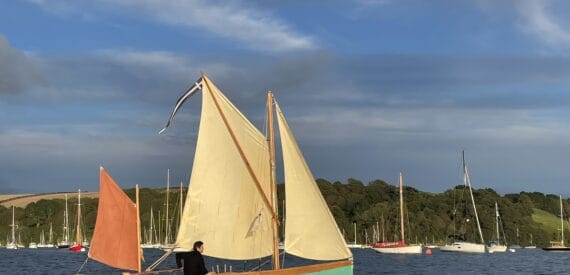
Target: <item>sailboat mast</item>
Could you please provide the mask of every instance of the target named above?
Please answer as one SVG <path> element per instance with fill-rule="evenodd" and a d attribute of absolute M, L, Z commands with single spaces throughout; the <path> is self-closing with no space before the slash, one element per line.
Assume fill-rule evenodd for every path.
<path fill-rule="evenodd" d="M 382 242 L 386 242 L 386 236 L 385 223 L 383 213 L 382 214 L 381 218 L 382 222 Z"/>
<path fill-rule="evenodd" d="M 53 236 L 52 224 L 50 221 L 50 227 L 49 240 L 49 244 L 53 244 L 52 236 Z"/>
<path fill-rule="evenodd" d="M 65 207 L 64 226 L 64 242 L 67 244 L 69 241 L 69 228 L 68 209 L 68 196 L 69 195 L 65 194 Z"/>
<path fill-rule="evenodd" d="M 150 235 L 149 242 L 151 244 L 153 244 L 153 226 L 154 224 L 153 219 L 154 221 L 153 216 L 153 209 L 151 205 L 150 221 L 150 225 L 149 234 Z"/>
<path fill-rule="evenodd" d="M 500 243 L 499 226 L 499 217 L 498 206 L 497 202 L 495 202 L 496 218 L 496 225 L 497 241 L 498 246 Z"/>
<path fill-rule="evenodd" d="M 279 249 L 278 245 L 279 241 L 279 228 L 278 219 L 277 212 L 278 214 L 277 205 L 275 179 L 276 178 L 275 171 L 276 167 L 275 162 L 275 150 L 274 133 L 273 100 L 273 96 L 271 91 L 268 91 L 267 96 L 267 119 L 268 139 L 270 162 L 270 186 L 271 198 L 272 210 L 275 214 L 272 219 L 273 241 L 273 264 L 274 270 L 280 270 L 279 253 Z"/>
<path fill-rule="evenodd" d="M 16 243 L 15 232 L 15 208 L 16 207 L 12 206 L 13 211 L 12 220 L 12 243 Z"/>
<path fill-rule="evenodd" d="M 78 191 L 78 196 L 77 215 L 77 219 L 76 238 L 76 243 L 79 245 L 81 245 L 82 241 L 81 240 L 81 228 L 80 224 L 81 210 L 81 205 L 80 192 L 80 188 Z"/>
<path fill-rule="evenodd" d="M 136 184 L 136 211 L 137 217 L 136 221 L 137 231 L 137 249 L 138 269 L 138 273 L 140 274 L 142 270 L 141 263 L 141 242 L 140 221 L 140 217 L 139 190 L 139 186 L 140 185 Z"/>
<path fill-rule="evenodd" d="M 401 242 L 405 242 L 405 236 L 404 217 L 403 197 L 403 175 L 400 171 L 399 178 L 399 187 L 400 203 L 400 211 L 401 231 Z"/>
<path fill-rule="evenodd" d="M 563 247 L 564 245 L 564 211 L 562 209 L 562 195 L 560 195 L 560 222 L 561 228 L 560 232 L 562 232 L 562 240 L 561 238 L 560 243 Z"/>
<path fill-rule="evenodd" d="M 466 164 L 464 155 L 464 151 L 462 151 L 463 166 L 464 178 L 464 183 L 468 186 L 470 193 L 470 195 L 475 214 L 476 220 L 481 241 L 481 243 L 485 244 L 480 224 L 476 207 L 472 190 Z"/>
<path fill-rule="evenodd" d="M 164 244 L 166 245 L 169 244 L 169 199 L 169 191 L 170 173 L 170 169 L 167 169 L 167 179 L 166 198 L 166 205 L 165 224 L 165 240 Z"/>

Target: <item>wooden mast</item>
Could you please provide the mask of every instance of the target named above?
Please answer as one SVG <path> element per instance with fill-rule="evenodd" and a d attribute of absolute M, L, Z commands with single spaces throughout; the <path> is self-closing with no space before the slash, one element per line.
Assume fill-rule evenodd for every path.
<path fill-rule="evenodd" d="M 401 231 L 401 242 L 405 242 L 405 234 L 404 219 L 404 215 L 403 196 L 403 177 L 402 172 L 400 172 L 399 177 L 399 181 L 400 189 L 399 194 L 400 192 L 400 211 Z"/>
<path fill-rule="evenodd" d="M 137 217 L 136 221 L 137 225 L 137 249 L 138 269 L 138 273 L 142 273 L 141 260 L 141 241 L 140 220 L 140 207 L 139 200 L 139 186 L 140 185 L 136 184 L 136 209 Z"/>
<path fill-rule="evenodd" d="M 267 118 L 268 138 L 270 161 L 270 179 L 271 201 L 273 207 L 272 210 L 275 214 L 272 220 L 273 238 L 273 266 L 274 270 L 280 270 L 279 251 L 279 229 L 277 211 L 276 191 L 275 180 L 276 176 L 275 169 L 276 168 L 275 161 L 275 146 L 274 137 L 273 104 L 273 95 L 271 91 L 268 91 L 267 98 Z"/>

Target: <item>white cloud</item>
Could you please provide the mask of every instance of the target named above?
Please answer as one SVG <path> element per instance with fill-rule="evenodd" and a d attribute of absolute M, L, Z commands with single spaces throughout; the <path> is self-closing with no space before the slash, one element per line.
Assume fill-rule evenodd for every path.
<path fill-rule="evenodd" d="M 555 48 L 562 46 L 570 46 L 570 33 L 562 20 L 553 15 L 549 8 L 549 1 L 542 1 L 527 0 L 523 1 L 516 1 L 515 3 L 523 20 L 523 24 L 522 27 L 524 31 L 532 35 L 537 39 Z"/>
<path fill-rule="evenodd" d="M 51 12 L 64 15 L 77 14 L 89 20 L 94 20 L 100 12 L 105 14 L 128 13 L 133 14 L 138 18 L 146 18 L 164 24 L 189 28 L 196 32 L 205 30 L 219 36 L 238 41 L 251 48 L 266 52 L 283 52 L 314 49 L 316 45 L 315 38 L 297 33 L 285 22 L 279 19 L 273 14 L 264 10 L 259 10 L 252 7 L 235 1 L 225 2 L 219 2 L 200 0 L 177 0 L 169 1 L 147 0 L 101 0 L 89 3 L 86 8 L 83 2 L 64 0 L 53 1 L 35 0 L 28 0 Z"/>

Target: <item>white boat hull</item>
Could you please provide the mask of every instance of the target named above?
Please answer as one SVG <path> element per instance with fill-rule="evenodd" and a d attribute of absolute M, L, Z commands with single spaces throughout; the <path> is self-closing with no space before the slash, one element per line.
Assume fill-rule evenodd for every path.
<path fill-rule="evenodd" d="M 506 252 L 507 250 L 507 246 L 501 245 L 495 245 L 487 247 L 489 253 L 502 252 Z"/>
<path fill-rule="evenodd" d="M 445 245 L 441 247 L 440 246 L 440 251 L 445 252 L 451 252 L 472 253 L 485 253 L 485 245 L 466 242 L 456 242 L 450 245 Z"/>
<path fill-rule="evenodd" d="M 376 251 L 380 253 L 395 254 L 421 254 L 422 252 L 422 246 L 420 245 L 410 245 L 408 246 L 396 247 L 392 247 L 372 248 Z"/>
<path fill-rule="evenodd" d="M 9 243 L 6 245 L 6 249 L 18 249 L 18 246 L 14 243 Z"/>

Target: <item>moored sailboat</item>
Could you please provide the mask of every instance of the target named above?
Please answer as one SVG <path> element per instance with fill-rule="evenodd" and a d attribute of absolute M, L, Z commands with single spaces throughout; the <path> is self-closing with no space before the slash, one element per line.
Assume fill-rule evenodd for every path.
<path fill-rule="evenodd" d="M 268 136 L 261 133 L 222 93 L 206 76 L 202 76 L 198 82 L 184 95 L 179 99 L 167 123 L 167 127 L 184 101 L 198 90 L 202 89 L 202 113 L 193 167 L 181 224 L 175 244 L 176 248 L 191 250 L 194 241 L 201 240 L 209 247 L 204 255 L 225 259 L 244 260 L 272 256 L 273 270 L 254 272 L 258 274 L 300 274 L 305 273 L 352 274 L 353 269 L 352 256 L 323 197 L 280 109 L 272 94 L 268 93 L 267 110 Z M 300 267 L 286 268 L 280 264 L 278 245 L 278 223 L 275 181 L 275 168 L 273 126 L 273 107 L 276 111 L 282 145 L 286 199 L 286 217 L 284 245 L 285 252 L 303 258 L 333 262 Z M 159 262 L 150 266 L 148 270 L 154 269 Z"/>
<path fill-rule="evenodd" d="M 400 254 L 422 254 L 422 245 L 411 245 L 406 243 L 405 240 L 404 212 L 404 208 L 403 203 L 404 203 L 403 196 L 403 176 L 401 172 L 399 176 L 400 213 L 400 217 L 401 237 L 400 241 L 394 242 L 377 242 L 372 244 L 372 248 L 376 251 L 381 253 Z"/>
<path fill-rule="evenodd" d="M 65 194 L 65 203 L 64 218 L 64 222 L 62 230 L 62 240 L 57 244 L 57 248 L 69 248 L 70 245 L 69 240 L 69 223 L 68 214 L 68 196 L 69 195 Z"/>
<path fill-rule="evenodd" d="M 561 230 L 560 241 L 551 241 L 551 246 L 542 248 L 543 250 L 548 251 L 570 251 L 570 247 L 565 246 L 564 237 L 564 221 L 562 196 L 560 194 L 560 212 Z"/>
<path fill-rule="evenodd" d="M 487 248 L 487 249 L 489 253 L 500 252 L 505 252 L 507 251 L 506 238 L 505 240 L 505 244 L 503 245 L 501 244 L 499 230 L 499 214 L 498 205 L 496 201 L 495 203 L 495 215 L 496 229 L 496 233 L 497 239 L 493 241 L 490 242 Z"/>
<path fill-rule="evenodd" d="M 154 212 L 152 206 L 151 208 L 149 224 L 149 228 L 147 232 L 146 233 L 146 240 L 144 244 L 140 244 L 142 248 L 160 248 L 160 243 L 156 242 L 158 239 L 156 232 L 154 221 Z"/>
<path fill-rule="evenodd" d="M 478 253 L 485 253 L 485 249 L 484 240 L 479 220 L 474 198 L 470 180 L 465 159 L 464 152 L 462 152 L 462 162 L 463 174 L 464 186 L 468 187 L 472 205 L 473 206 L 474 214 L 476 219 L 477 227 L 481 243 L 475 243 L 464 241 L 460 241 L 456 240 L 450 245 L 447 244 L 439 248 L 441 252 L 455 252 Z"/>
<path fill-rule="evenodd" d="M 12 224 L 9 226 L 12 228 L 11 233 L 11 238 L 10 242 L 7 243 L 6 248 L 7 249 L 17 249 L 19 248 L 18 244 L 16 240 L 15 234 L 15 230 L 17 226 L 15 223 L 15 208 L 16 207 L 12 206 Z"/>
<path fill-rule="evenodd" d="M 536 247 L 533 243 L 533 236 L 531 232 L 530 234 L 530 244 L 529 246 L 525 246 L 525 249 L 535 249 Z"/>
<path fill-rule="evenodd" d="M 73 252 L 82 252 L 86 251 L 86 249 L 83 244 L 83 238 L 81 228 L 81 194 L 80 196 L 81 191 L 79 189 L 78 191 L 78 196 L 77 213 L 77 217 L 76 236 L 76 240 L 74 244 L 69 247 L 69 250 Z"/>

